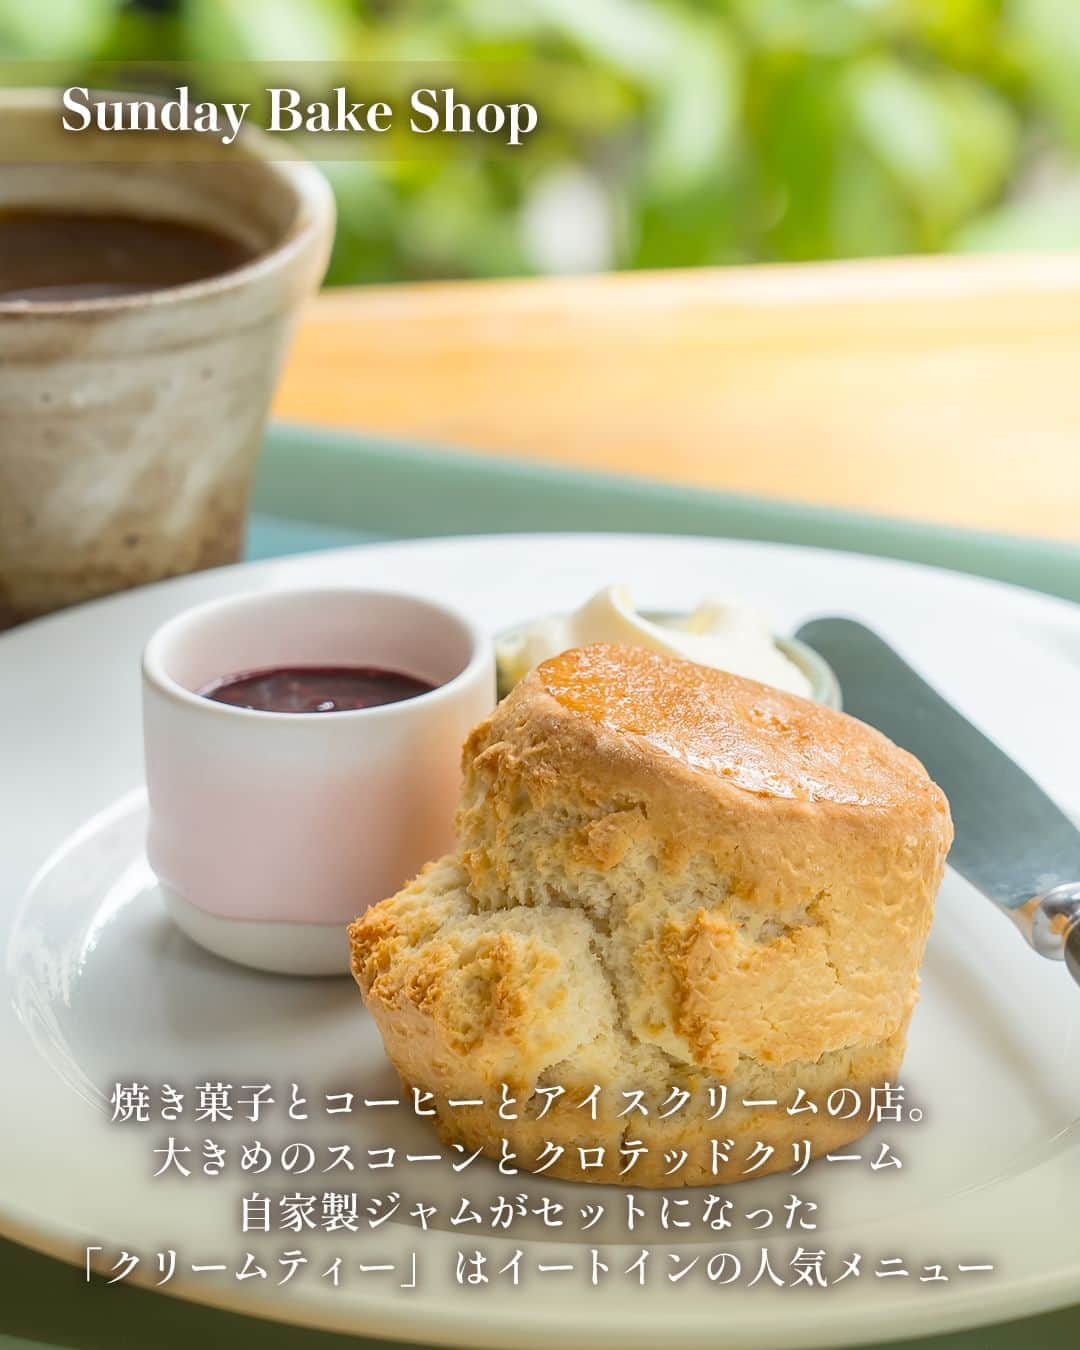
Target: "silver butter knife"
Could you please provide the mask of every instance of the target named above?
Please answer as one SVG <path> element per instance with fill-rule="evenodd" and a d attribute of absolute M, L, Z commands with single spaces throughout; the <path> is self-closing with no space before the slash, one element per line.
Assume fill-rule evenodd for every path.
<path fill-rule="evenodd" d="M 1064 960 L 1075 981 L 1080 984 L 1080 831 L 1031 778 L 912 669 L 882 638 L 860 623 L 848 619 L 828 617 L 807 622 L 795 635 L 825 658 L 838 677 L 845 711 L 875 727 L 917 757 L 948 797 L 956 833 L 948 864 L 1011 917 L 1034 950 L 1047 958 Z"/>

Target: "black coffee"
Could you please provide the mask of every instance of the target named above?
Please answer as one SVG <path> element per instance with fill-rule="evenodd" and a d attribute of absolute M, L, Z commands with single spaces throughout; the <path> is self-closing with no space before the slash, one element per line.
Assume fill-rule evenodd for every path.
<path fill-rule="evenodd" d="M 0 302 L 14 300 L 49 302 L 115 297 L 174 287 L 214 276 L 247 263 L 255 255 L 247 245 L 227 235 L 199 226 L 160 218 L 39 210 L 0 210 Z"/>

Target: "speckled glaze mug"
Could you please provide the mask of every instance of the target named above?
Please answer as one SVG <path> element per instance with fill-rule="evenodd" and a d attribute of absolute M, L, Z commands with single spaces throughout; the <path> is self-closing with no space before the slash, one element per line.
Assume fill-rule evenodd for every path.
<path fill-rule="evenodd" d="M 301 162 L 272 162 L 269 138 L 253 133 L 227 148 L 202 137 L 198 157 L 182 161 L 166 132 L 100 137 L 77 159 L 63 139 L 54 91 L 0 92 L 0 208 L 75 210 L 172 219 L 232 235 L 254 250 L 248 264 L 191 284 L 105 299 L 0 304 L 0 627 L 125 587 L 235 560 L 241 553 L 251 481 L 273 389 L 298 307 L 322 280 L 333 236 L 334 208 L 329 184 L 315 167 Z"/>

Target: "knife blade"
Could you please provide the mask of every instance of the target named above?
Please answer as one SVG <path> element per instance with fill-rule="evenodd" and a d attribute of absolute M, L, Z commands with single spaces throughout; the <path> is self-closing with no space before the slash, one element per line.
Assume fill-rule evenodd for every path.
<path fill-rule="evenodd" d="M 948 863 L 1011 917 L 1035 951 L 1053 959 L 1064 959 L 1074 979 L 1080 984 L 1080 830 L 1027 774 L 901 658 L 886 641 L 864 625 L 848 618 L 824 617 L 803 625 L 795 636 L 818 652 L 832 667 L 840 683 L 845 711 L 878 729 L 917 757 L 948 798 L 956 832 Z"/>

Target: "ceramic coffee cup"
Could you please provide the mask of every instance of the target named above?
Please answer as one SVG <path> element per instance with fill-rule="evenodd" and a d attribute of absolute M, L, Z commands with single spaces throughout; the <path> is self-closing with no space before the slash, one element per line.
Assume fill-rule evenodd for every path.
<path fill-rule="evenodd" d="M 251 263 L 191 284 L 105 299 L 0 303 L 0 627 L 106 592 L 236 559 L 242 549 L 249 492 L 271 395 L 298 307 L 322 279 L 332 240 L 334 213 L 330 187 L 316 167 L 300 162 L 272 162 L 273 142 L 259 132 L 242 137 L 230 148 L 200 137 L 198 159 L 182 160 L 167 133 L 98 135 L 91 145 L 64 139 L 55 92 L 0 91 L 0 209 L 47 209 L 165 218 L 229 234 L 254 250 Z"/>
<path fill-rule="evenodd" d="M 158 630 L 146 647 L 143 663 L 144 730 L 149 811 L 148 856 L 172 918 L 192 939 L 219 955 L 255 967 L 292 974 L 334 974 L 348 971 L 347 923 L 369 905 L 386 897 L 453 844 L 462 741 L 495 704 L 494 652 L 489 637 L 465 617 L 428 599 L 393 592 L 343 589 L 270 591 L 213 602 L 182 613 Z M 436 687 L 403 701 L 351 711 L 292 713 L 234 707 L 200 695 L 199 690 L 228 674 L 298 666 L 373 666 L 417 677 Z"/>

